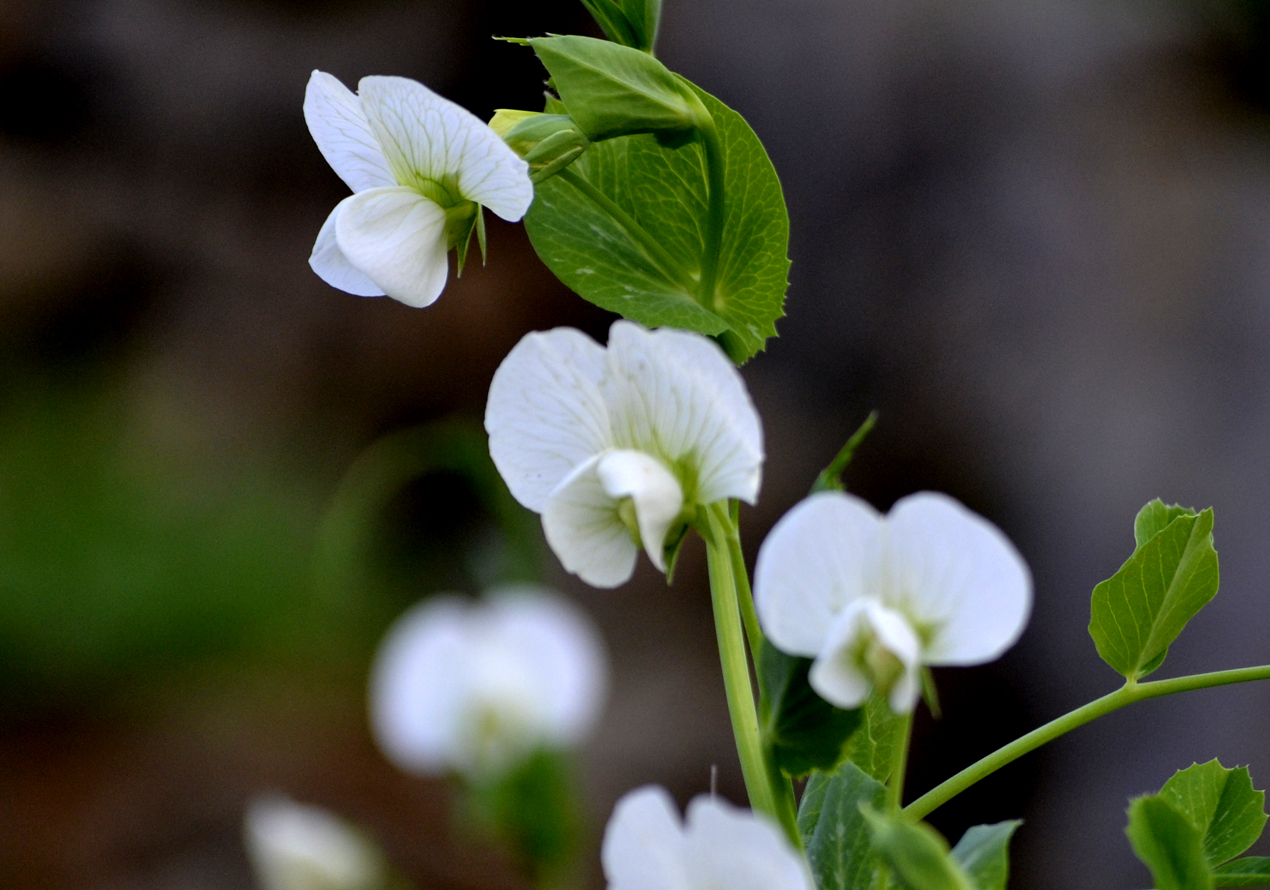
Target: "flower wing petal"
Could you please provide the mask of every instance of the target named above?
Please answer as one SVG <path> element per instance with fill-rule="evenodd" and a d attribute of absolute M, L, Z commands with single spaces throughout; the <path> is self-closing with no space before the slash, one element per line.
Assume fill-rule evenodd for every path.
<path fill-rule="evenodd" d="M 606 827 L 601 854 L 604 873 L 608 883 L 608 890 L 699 890 L 689 883 L 686 865 L 686 845 L 676 806 L 665 789 L 655 786 L 647 786 L 630 791 L 618 801 Z"/>
<path fill-rule="evenodd" d="M 580 331 L 559 327 L 551 331 L 526 335 L 502 362 L 491 381 L 484 426 L 490 437 L 490 451 L 494 462 L 514 497 L 525 507 L 542 514 L 550 494 L 573 469 L 611 446 L 608 414 L 598 388 L 605 364 L 604 349 Z"/>
<path fill-rule="evenodd" d="M 790 654 L 813 657 L 819 654 L 836 615 L 851 602 L 865 596 L 865 579 L 876 543 L 880 522 L 877 512 L 860 498 L 837 492 L 825 492 L 808 497 L 787 513 L 775 526 L 760 548 L 755 571 L 754 588 L 755 605 L 762 628 L 776 647 Z"/>
<path fill-rule="evenodd" d="M 863 705 L 875 683 L 875 677 L 866 672 L 853 648 L 858 645 L 862 636 L 871 637 L 902 665 L 903 670 L 889 688 L 889 705 L 894 713 L 910 713 L 916 703 L 920 689 L 921 643 L 913 629 L 902 615 L 873 599 L 861 599 L 852 603 L 838 615 L 809 673 L 809 683 L 821 697 L 840 708 L 851 709 Z"/>
<path fill-rule="evenodd" d="M 1033 595 L 1029 568 L 1013 545 L 997 527 L 944 494 L 921 492 L 899 500 L 886 518 L 890 529 L 889 571 L 894 574 L 888 588 L 903 592 L 903 607 L 910 616 L 935 628 L 922 659 L 929 664 L 956 665 L 978 664 L 997 658 L 1017 640 L 1026 625 Z"/>
<path fill-rule="evenodd" d="M 434 597 L 408 610 L 393 624 L 380 647 L 371 673 L 369 701 L 371 722 L 376 739 L 388 759 L 406 772 L 425 774 L 442 773 L 464 753 L 457 749 L 463 744 L 462 713 L 466 696 L 462 680 L 469 649 L 466 627 L 468 608 L 458 597 Z"/>
<path fill-rule="evenodd" d="M 455 181 L 463 198 L 480 203 L 507 221 L 519 221 L 533 200 L 533 189 L 528 174 L 528 167 L 489 126 L 462 107 L 442 97 L 416 81 L 400 77 L 364 77 L 359 83 L 359 93 L 366 115 L 398 182 L 409 183 L 420 177 L 440 182 Z"/>
<path fill-rule="evenodd" d="M 543 725 L 552 743 L 567 747 L 575 745 L 587 736 L 598 720 L 607 691 L 608 666 L 603 645 L 595 627 L 579 609 L 561 596 L 544 588 L 528 585 L 513 585 L 490 591 L 487 601 L 500 638 L 509 649 L 514 650 L 518 661 L 541 691 L 539 698 L 546 707 Z"/>
<path fill-rule="evenodd" d="M 721 800 L 701 794 L 689 804 L 686 821 L 687 863 L 693 886 L 700 888 L 727 888 L 731 890 L 815 890 L 807 866 L 782 835 L 776 825 L 750 811 L 737 808 Z"/>
<path fill-rule="evenodd" d="M 627 581 L 633 573 L 638 549 L 619 515 L 617 502 L 605 492 L 596 470 L 601 456 L 596 456 L 576 468 L 548 498 L 542 514 L 543 527 L 548 543 L 566 570 L 577 575 L 585 582 L 599 588 L 613 588 Z"/>
<path fill-rule="evenodd" d="M 396 185 L 396 180 L 363 110 L 361 101 L 334 76 L 314 70 L 307 85 L 303 110 L 311 134 L 327 162 L 355 193 L 372 188 Z"/>
<path fill-rule="evenodd" d="M 333 287 L 358 296 L 383 296 L 384 292 L 373 281 L 351 264 L 339 247 L 335 232 L 337 217 L 343 202 L 328 215 L 317 237 L 309 262 L 312 269 L 320 278 Z"/>
<path fill-rule="evenodd" d="M 732 496 L 754 503 L 759 489 L 763 454 L 757 416 L 744 393 L 744 384 L 724 353 L 700 335 L 683 332 L 649 331 L 630 321 L 618 321 L 611 326 L 608 347 L 608 373 L 600 384 L 611 413 L 615 440 L 619 446 L 663 456 L 670 464 L 691 461 L 697 487 L 686 493 L 695 503 L 709 503 Z"/>
<path fill-rule="evenodd" d="M 443 290 L 448 274 L 445 212 L 436 204 L 408 188 L 395 186 L 367 190 L 347 198 L 338 205 L 335 229 L 338 246 L 349 262 L 389 296 L 413 307 L 423 307 L 433 303 Z"/>
<path fill-rule="evenodd" d="M 650 559 L 660 571 L 665 572 L 664 551 L 665 538 L 670 527 L 679 516 L 683 507 L 683 492 L 677 480 L 658 460 L 642 452 L 627 450 L 615 450 L 604 455 L 597 465 L 596 471 L 606 494 L 615 499 L 630 497 L 633 501 L 641 540 Z"/>

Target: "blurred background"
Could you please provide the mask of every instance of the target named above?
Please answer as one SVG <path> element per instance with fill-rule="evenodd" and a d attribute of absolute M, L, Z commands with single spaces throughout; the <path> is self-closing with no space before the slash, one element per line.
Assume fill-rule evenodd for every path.
<path fill-rule="evenodd" d="M 660 781 L 686 802 L 719 766 L 721 794 L 744 800 L 720 682 L 700 542 L 688 546 L 673 589 L 646 566 L 620 591 L 589 591 L 536 548 L 516 550 L 498 530 L 526 522 L 489 487 L 479 423 L 492 370 L 524 332 L 569 323 L 602 338 L 611 318 L 568 292 L 538 262 L 521 229 L 491 220 L 489 266 L 473 266 L 428 310 L 335 292 L 309 271 L 306 258 L 324 217 L 346 191 L 308 138 L 300 107 L 308 72 L 410 75 L 485 117 L 496 107 L 539 107 L 542 73 L 529 51 L 488 38 L 548 32 L 598 33 L 574 0 L 527 3 L 468 0 L 1 0 L 0 5 L 0 887 L 94 890 L 251 887 L 239 826 L 247 798 L 267 789 L 329 807 L 365 825 L 420 888 L 521 887 L 506 861 L 450 823 L 445 784 L 400 776 L 377 753 L 365 724 L 364 681 L 376 640 L 395 614 L 436 589 L 477 590 L 515 572 L 542 571 L 599 620 L 615 660 L 611 705 L 581 764 L 597 838 L 614 799 L 634 785 Z M 916 795 L 1003 742 L 1117 685 L 1086 635 L 1089 591 L 1131 552 L 1133 513 L 1152 496 L 1216 510 L 1224 589 L 1175 646 L 1160 676 L 1270 661 L 1270 130 L 1270 4 L 1262 0 L 665 0 L 660 57 L 748 117 L 781 173 L 792 220 L 792 277 L 781 338 L 744 370 L 770 440 L 762 503 L 743 515 L 750 554 L 871 407 L 882 416 L 847 480 L 881 509 L 913 489 L 945 489 L 999 524 L 1018 544 L 1036 575 L 1036 614 L 1021 644 L 995 666 L 938 672 L 945 718 L 919 721 L 909 793 Z M 967 825 L 1019 816 L 1013 887 L 1132 887 L 1149 882 L 1122 834 L 1127 797 L 1158 788 L 1175 769 L 1216 757 L 1270 780 L 1270 684 L 1148 702 L 1081 730 L 1011 766 L 933 816 L 954 840 Z"/>

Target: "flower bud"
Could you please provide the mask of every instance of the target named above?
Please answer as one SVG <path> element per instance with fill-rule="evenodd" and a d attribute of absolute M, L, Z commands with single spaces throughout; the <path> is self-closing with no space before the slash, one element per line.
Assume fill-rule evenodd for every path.
<path fill-rule="evenodd" d="M 569 115 L 498 110 L 489 125 L 502 135 L 509 146 L 530 165 L 530 180 L 536 184 L 552 176 L 580 157 L 590 145 L 590 141 Z"/>

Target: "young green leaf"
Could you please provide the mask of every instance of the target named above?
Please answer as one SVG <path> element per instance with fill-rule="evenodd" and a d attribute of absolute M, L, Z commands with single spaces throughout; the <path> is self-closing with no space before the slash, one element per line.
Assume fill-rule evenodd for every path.
<path fill-rule="evenodd" d="M 564 283 L 588 301 L 650 327 L 673 326 L 713 336 L 728 332 L 741 348 L 729 351 L 742 360 L 761 350 L 782 314 L 788 271 L 788 219 L 779 180 L 759 140 L 739 114 L 686 82 L 713 116 L 722 146 L 726 203 L 713 296 L 703 302 L 701 293 L 709 192 L 701 143 L 695 141 L 676 149 L 663 146 L 651 135 L 634 136 L 593 144 L 564 171 L 537 185 L 535 199 L 525 219 L 526 230 L 541 259 Z"/>
<path fill-rule="evenodd" d="M 1129 821 L 1126 831 L 1135 853 L 1150 869 L 1154 879 L 1156 890 L 1209 890 L 1214 886 L 1212 873 L 1204 856 L 1202 845 L 1202 836 L 1187 817 L 1170 803 L 1159 796 L 1145 796 L 1132 801 L 1128 811 Z"/>
<path fill-rule="evenodd" d="M 894 760 L 893 754 L 900 725 L 900 718 L 891 711 L 886 696 L 875 692 L 868 699 L 863 709 L 864 713 L 862 723 L 848 740 L 844 753 L 845 757 L 877 781 L 884 783 L 888 781 Z"/>
<path fill-rule="evenodd" d="M 1008 845 L 1013 834 L 1022 823 L 1018 819 L 987 825 L 974 826 L 967 830 L 952 851 L 952 856 L 969 876 L 979 890 L 1005 890 L 1009 872 Z"/>
<path fill-rule="evenodd" d="M 1214 887 L 1237 887 L 1270 886 L 1270 857 L 1245 857 L 1225 864 L 1214 871 Z"/>
<path fill-rule="evenodd" d="M 814 772 L 805 789 L 798 816 L 798 824 L 818 890 L 870 890 L 880 886 L 880 863 L 871 846 L 861 806 L 881 807 L 885 801 L 885 787 L 850 763 L 843 763 L 834 773 Z"/>
<path fill-rule="evenodd" d="M 661 0 L 580 0 L 611 40 L 622 45 L 651 53 L 655 42 L 660 13 Z"/>
<path fill-rule="evenodd" d="M 1198 514 L 1194 510 L 1176 505 L 1166 505 L 1157 497 L 1142 508 L 1135 519 L 1134 527 L 1136 547 L 1142 546 L 1166 528 L 1174 519 L 1184 516 L 1193 517 Z"/>
<path fill-rule="evenodd" d="M 1260 837 L 1267 821 L 1264 792 L 1254 790 L 1248 768 L 1226 769 L 1216 759 L 1204 764 L 1196 764 L 1175 774 L 1157 795 L 1187 817 L 1201 835 L 1203 851 L 1208 864 L 1214 867 L 1244 852 Z"/>
<path fill-rule="evenodd" d="M 554 86 L 572 118 L 591 141 L 599 141 L 636 134 L 688 134 L 709 121 L 709 113 L 689 85 L 646 52 L 608 41 L 582 36 L 533 37 L 527 40 L 549 72 Z"/>
<path fill-rule="evenodd" d="M 974 883 L 950 853 L 947 843 L 934 829 L 924 823 L 910 821 L 901 814 L 890 816 L 884 815 L 866 804 L 860 807 L 867 822 L 874 847 L 900 879 L 901 885 L 911 890 L 979 890 Z"/>
<path fill-rule="evenodd" d="M 809 686 L 808 677 L 811 660 L 783 654 L 768 642 L 763 642 L 757 669 L 762 695 L 762 738 L 775 763 L 789 776 L 802 777 L 813 770 L 832 771 L 843 758 L 845 743 L 862 721 L 862 709 L 842 710 L 828 703 Z"/>
<path fill-rule="evenodd" d="M 1093 593 L 1089 631 L 1103 660 L 1129 680 L 1138 680 L 1159 665 L 1168 647 L 1194 615 L 1216 594 L 1219 583 L 1218 557 L 1212 542 L 1213 515 L 1211 508 L 1196 515 L 1177 515 L 1167 526 L 1141 545 L 1112 578 L 1097 585 Z"/>

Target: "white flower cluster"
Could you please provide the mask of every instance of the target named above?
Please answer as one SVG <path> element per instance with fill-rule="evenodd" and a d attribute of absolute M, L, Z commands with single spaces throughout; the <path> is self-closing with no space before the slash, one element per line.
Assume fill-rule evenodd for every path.
<path fill-rule="evenodd" d="M 371 723 L 382 751 L 402 770 L 423 775 L 456 772 L 475 782 L 498 777 L 539 747 L 566 749 L 581 743 L 597 722 L 607 690 L 607 662 L 599 635 L 585 616 L 561 596 L 541 588 L 523 586 L 495 589 L 479 602 L 455 596 L 435 596 L 410 609 L 394 623 L 382 644 L 372 671 L 370 693 Z"/>

